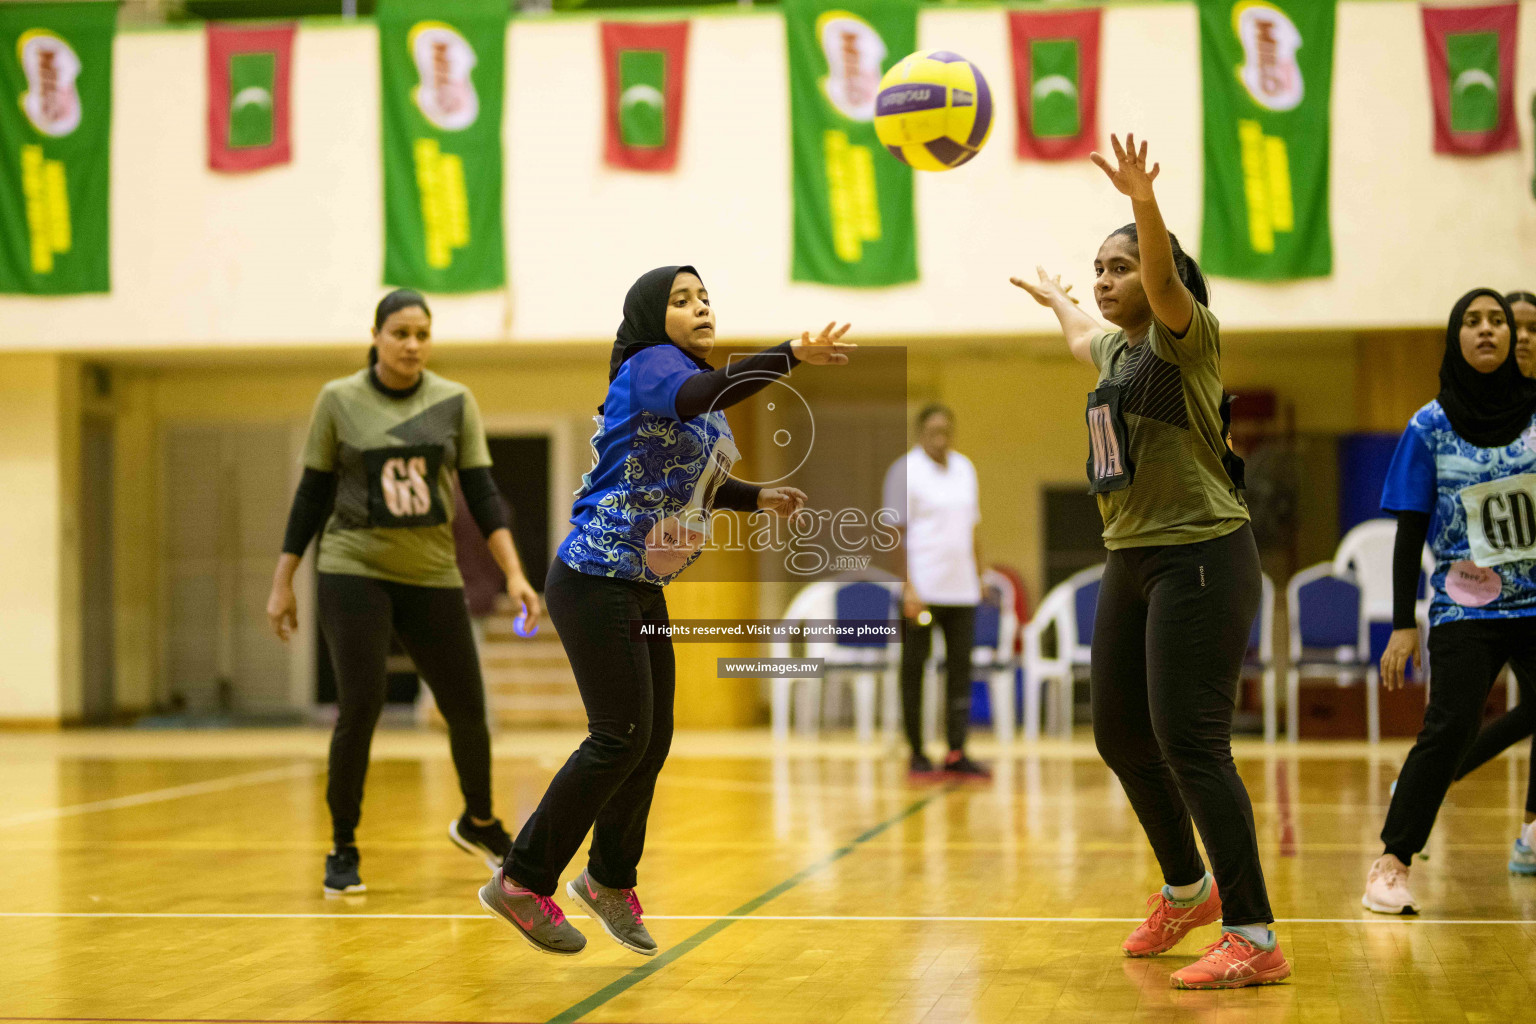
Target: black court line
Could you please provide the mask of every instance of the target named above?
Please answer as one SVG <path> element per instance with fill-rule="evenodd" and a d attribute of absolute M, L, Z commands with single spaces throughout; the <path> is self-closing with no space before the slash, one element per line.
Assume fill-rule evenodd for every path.
<path fill-rule="evenodd" d="M 910 805 L 896 815 L 872 827 L 849 842 L 770 889 L 718 919 L 642 966 L 637 968 L 548 1020 L 545 1024 L 571 1024 L 658 972 L 736 922 L 737 918 L 753 913 L 769 902 L 825 869 L 893 826 L 912 816 L 934 801 L 950 793 L 956 787 L 948 786 Z"/>

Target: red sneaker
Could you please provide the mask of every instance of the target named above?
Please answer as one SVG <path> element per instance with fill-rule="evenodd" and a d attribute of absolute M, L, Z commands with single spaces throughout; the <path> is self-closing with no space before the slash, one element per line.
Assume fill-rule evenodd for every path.
<path fill-rule="evenodd" d="M 1183 989 L 1222 989 L 1276 983 L 1290 976 L 1292 968 L 1279 949 L 1278 941 L 1273 949 L 1261 949 L 1239 934 L 1225 931 L 1218 942 L 1209 947 L 1201 959 L 1173 973 L 1170 980 L 1173 987 Z"/>
<path fill-rule="evenodd" d="M 1122 951 L 1129 957 L 1148 957 L 1166 952 L 1174 947 L 1193 929 L 1220 920 L 1222 905 L 1213 879 L 1210 893 L 1205 901 L 1192 907 L 1177 907 L 1159 891 L 1149 898 L 1146 904 L 1153 908 L 1147 920 L 1137 927 L 1122 944 Z"/>

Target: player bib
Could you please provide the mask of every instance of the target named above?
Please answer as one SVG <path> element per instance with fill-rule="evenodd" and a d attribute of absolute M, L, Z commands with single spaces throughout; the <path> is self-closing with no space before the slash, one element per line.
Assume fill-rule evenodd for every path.
<path fill-rule="evenodd" d="M 1123 389 L 1117 385 L 1102 385 L 1089 394 L 1086 414 L 1090 443 L 1090 452 L 1087 464 L 1090 492 L 1095 494 L 1120 490 L 1130 486 L 1134 472 L 1129 456 L 1128 433 L 1123 411 Z"/>
<path fill-rule="evenodd" d="M 1466 513 L 1468 541 L 1472 560 L 1477 566 L 1488 567 L 1519 561 L 1536 559 L 1536 473 L 1525 473 L 1462 488 L 1459 495 Z"/>
<path fill-rule="evenodd" d="M 729 437 L 718 436 L 696 483 L 689 501 L 676 515 L 659 520 L 646 536 L 646 564 L 655 575 L 665 577 L 680 571 L 708 539 L 709 518 L 717 492 L 728 477 L 731 467 L 741 456 Z"/>

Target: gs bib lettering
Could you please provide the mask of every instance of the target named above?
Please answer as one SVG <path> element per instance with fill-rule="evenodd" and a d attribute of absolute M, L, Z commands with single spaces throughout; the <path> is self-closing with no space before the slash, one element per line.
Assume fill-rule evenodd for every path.
<path fill-rule="evenodd" d="M 1086 415 L 1091 450 L 1086 465 L 1091 493 L 1096 494 L 1120 490 L 1130 486 L 1135 471 L 1129 459 L 1128 431 L 1122 409 L 1124 389 L 1117 385 L 1102 385 L 1089 394 Z"/>
<path fill-rule="evenodd" d="M 368 484 L 369 525 L 373 527 L 404 528 L 440 525 L 448 520 L 437 486 L 443 459 L 442 447 L 438 445 L 415 445 L 366 450 L 363 455 Z"/>
<path fill-rule="evenodd" d="M 1536 473 L 1525 473 L 1463 488 L 1459 493 L 1467 518 L 1467 534 L 1472 560 L 1477 566 L 1488 567 L 1519 561 L 1536 559 Z"/>

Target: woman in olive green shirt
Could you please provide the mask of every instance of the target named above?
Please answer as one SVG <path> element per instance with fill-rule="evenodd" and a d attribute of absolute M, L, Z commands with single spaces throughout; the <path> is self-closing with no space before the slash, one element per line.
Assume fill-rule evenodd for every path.
<path fill-rule="evenodd" d="M 1058 280 L 1039 270 L 1037 282 L 1012 281 L 1055 312 L 1075 358 L 1095 365 L 1100 378 L 1088 401 L 1090 490 L 1098 497 L 1108 554 L 1094 625 L 1091 662 L 1093 724 L 1098 750 L 1119 778 L 1156 853 L 1166 884 L 1149 902 L 1153 914 L 1122 943 L 1128 957 L 1166 953 L 1193 928 L 1222 919 L 1223 936 L 1205 957 L 1171 975 L 1176 988 L 1225 988 L 1279 981 L 1291 972 L 1273 934 L 1249 797 L 1233 763 L 1229 739 L 1239 677 L 1261 593 L 1260 564 L 1241 490 L 1241 462 L 1227 449 L 1219 330 L 1202 273 L 1164 226 L 1152 187 L 1159 167 L 1146 167 L 1146 144 L 1112 137 L 1116 166 L 1095 152 L 1093 160 L 1132 202 L 1135 220 L 1108 236 L 1095 259 L 1095 296 L 1101 315 L 1120 330 L 1107 331 L 1077 307 Z M 1215 876 L 1206 871 L 1195 842 L 1193 824 L 1198 823 Z"/>
<path fill-rule="evenodd" d="M 489 739 L 483 683 L 456 559 L 452 523 L 455 473 L 471 513 L 508 580 L 507 594 L 536 624 L 540 600 L 521 570 L 503 505 L 490 473 L 491 459 L 476 402 L 467 388 L 425 369 L 431 346 L 431 318 L 424 297 L 404 288 L 387 295 L 376 308 L 369 367 L 324 385 L 317 400 L 304 453 L 304 474 L 295 496 L 267 610 L 272 627 L 285 642 L 298 623 L 292 577 L 309 542 L 319 532 L 317 616 L 330 653 L 337 686 L 338 715 L 330 749 L 327 800 L 332 815 L 334 848 L 326 860 L 324 891 L 331 894 L 364 892 L 355 842 L 372 735 L 386 697 L 386 661 L 392 636 L 399 636 L 444 716 L 467 810 L 448 827 L 453 843 L 497 867 L 512 841 L 492 812 Z"/>

